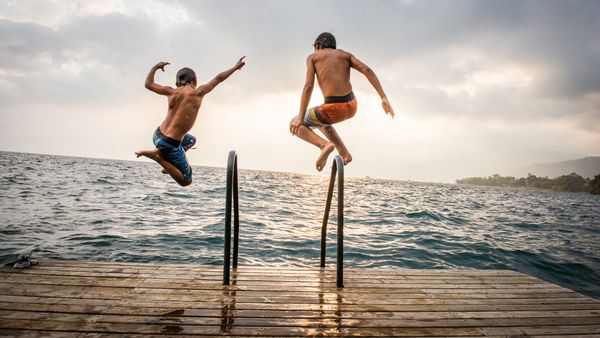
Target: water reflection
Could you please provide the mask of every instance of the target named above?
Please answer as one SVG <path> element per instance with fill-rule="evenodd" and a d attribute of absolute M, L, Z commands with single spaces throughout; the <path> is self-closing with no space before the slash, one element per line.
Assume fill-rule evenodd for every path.
<path fill-rule="evenodd" d="M 333 308 L 333 320 L 334 326 L 328 328 L 325 326 L 318 330 L 309 330 L 308 334 L 329 335 L 336 336 L 341 334 L 343 323 L 342 324 L 343 316 L 342 309 L 341 307 L 343 299 L 342 293 L 344 289 L 340 288 L 336 288 L 335 291 L 330 291 L 325 290 L 325 272 L 322 270 L 319 275 L 319 292 L 318 292 L 320 320 L 322 322 L 326 322 L 332 316 L 328 315 Z M 325 297 L 331 295 L 335 292 L 335 303 L 332 304 L 331 301 L 326 303 L 326 298 L 333 299 L 332 297 Z"/>
<path fill-rule="evenodd" d="M 233 268 L 232 272 L 231 277 L 232 278 L 231 285 L 227 286 L 223 286 L 223 289 L 221 301 L 221 318 L 220 333 L 229 333 L 233 328 L 236 314 L 237 278 L 237 270 Z"/>

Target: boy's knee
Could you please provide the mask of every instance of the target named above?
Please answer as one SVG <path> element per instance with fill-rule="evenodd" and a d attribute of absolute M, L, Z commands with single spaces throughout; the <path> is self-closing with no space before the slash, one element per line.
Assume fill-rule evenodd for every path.
<path fill-rule="evenodd" d="M 188 179 L 190 180 L 185 180 L 177 182 L 182 186 L 187 186 L 191 184 L 192 183 L 192 179 Z"/>

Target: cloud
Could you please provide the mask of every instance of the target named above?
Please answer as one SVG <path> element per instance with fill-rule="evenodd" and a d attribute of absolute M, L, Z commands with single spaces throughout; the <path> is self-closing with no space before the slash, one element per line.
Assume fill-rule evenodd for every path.
<path fill-rule="evenodd" d="M 7 113 L 35 111 L 40 124 L 35 130 L 41 133 L 52 116 L 68 122 L 70 114 L 102 116 L 95 123 L 111 130 L 122 124 L 134 125 L 137 118 L 146 126 L 154 126 L 164 113 L 164 101 L 143 89 L 143 82 L 150 67 L 160 60 L 172 62 L 165 73 L 157 72 L 156 81 L 173 86 L 175 72 L 186 65 L 196 70 L 201 83 L 233 65 L 241 55 L 247 55 L 247 67 L 214 91 L 204 103 L 199 121 L 215 126 L 228 113 L 226 120 L 236 126 L 264 127 L 263 139 L 278 139 L 285 133 L 286 121 L 296 112 L 305 74 L 305 61 L 316 35 L 326 30 L 335 33 L 340 48 L 350 51 L 376 71 L 400 118 L 411 121 L 411 127 L 450 128 L 452 132 L 416 128 L 432 140 L 421 144 L 420 136 L 405 129 L 394 133 L 382 127 L 388 120 L 358 118 L 343 125 L 344 135 L 361 135 L 361 141 L 376 133 L 371 141 L 382 145 L 420 143 L 419 153 L 403 160 L 424 164 L 418 169 L 405 168 L 416 177 L 426 172 L 434 176 L 436 168 L 422 169 L 446 153 L 449 167 L 453 157 L 452 146 L 468 148 L 468 142 L 458 142 L 461 132 L 482 129 L 470 141 L 503 148 L 506 162 L 517 143 L 505 140 L 531 141 L 530 129 L 542 140 L 512 159 L 522 161 L 537 154 L 576 157 L 600 146 L 600 1 L 464 1 L 360 1 L 289 1 L 271 0 L 249 1 L 83 1 L 5 1 L 0 8 L 0 121 L 6 136 L 1 141 L 10 148 L 10 135 L 22 133 L 14 130 L 28 125 L 26 118 Z M 381 113 L 376 93 L 362 75 L 353 72 L 352 79 L 355 92 L 359 93 L 360 117 Z M 223 140 L 218 128 L 210 131 L 211 144 L 243 142 L 252 137 L 252 131 L 239 132 L 239 139 Z M 369 154 L 368 146 L 348 140 L 361 155 L 377 163 L 376 154 Z M 255 122 L 269 120 L 281 124 L 276 131 Z M 277 153 L 282 157 L 286 148 L 296 145 L 295 140 L 281 143 Z M 477 147 L 472 151 L 482 158 L 489 155 Z M 248 162 L 257 165 L 267 158 L 258 156 Z M 311 104 L 316 104 L 322 99 L 316 89 Z M 503 129 L 492 138 L 484 131 Z M 489 167 L 499 165 L 495 159 L 488 159 Z M 402 147 L 403 153 L 410 154 L 412 147 Z M 568 146 L 557 137 L 569 137 Z M 372 168 L 356 169 L 367 174 Z M 457 160 L 455 172 L 463 165 Z M 117 129 L 125 134 L 126 125 Z M 95 129 L 91 134 L 107 132 Z M 404 179 L 412 176 L 399 173 Z"/>
<path fill-rule="evenodd" d="M 17 23 L 0 19 L 0 35 L 8 37 L 0 42 L 1 46 L 0 57 L 3 61 L 1 67 L 0 78 L 16 87 L 21 89 L 20 95 L 10 95 L 11 102 L 21 100 L 24 96 L 35 97 L 37 102 L 69 103 L 76 102 L 111 100 L 123 98 L 130 93 L 132 78 L 140 87 L 143 81 L 139 74 L 144 74 L 154 62 L 150 56 L 163 45 L 162 37 L 156 30 L 149 19 L 144 17 L 130 17 L 119 13 L 75 19 L 55 30 L 35 23 Z"/>

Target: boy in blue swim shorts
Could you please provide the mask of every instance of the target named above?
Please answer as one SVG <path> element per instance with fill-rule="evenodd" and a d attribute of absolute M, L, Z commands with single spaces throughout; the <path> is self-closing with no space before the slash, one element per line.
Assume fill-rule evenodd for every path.
<path fill-rule="evenodd" d="M 220 73 L 208 83 L 196 87 L 197 83 L 196 75 L 192 69 L 186 68 L 179 70 L 176 76 L 176 88 L 159 85 L 154 82 L 155 73 L 159 68 L 163 71 L 168 62 L 161 62 L 152 67 L 146 79 L 145 87 L 157 94 L 167 96 L 168 100 L 168 110 L 166 118 L 155 131 L 153 137 L 153 142 L 156 148 L 149 150 L 142 150 L 135 153 L 137 157 L 145 156 L 159 163 L 163 168 L 163 173 L 169 174 L 174 180 L 182 186 L 186 186 L 192 183 L 192 169 L 188 162 L 185 152 L 191 148 L 196 142 L 196 138 L 188 133 L 193 126 L 196 119 L 204 96 L 213 90 L 216 86 L 245 65 L 243 56 L 232 68 Z"/>

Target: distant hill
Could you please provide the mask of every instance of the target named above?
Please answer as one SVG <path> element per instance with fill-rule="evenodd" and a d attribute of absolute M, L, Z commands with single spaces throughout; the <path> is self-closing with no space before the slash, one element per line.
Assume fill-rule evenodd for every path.
<path fill-rule="evenodd" d="M 567 175 L 572 173 L 576 173 L 585 178 L 593 179 L 595 175 L 600 174 L 600 156 L 594 156 L 581 159 L 557 162 L 553 163 L 545 163 L 535 164 L 520 168 L 512 174 L 517 177 L 527 177 L 528 173 L 530 173 L 539 177 L 545 177 L 554 178 L 563 175 Z"/>

